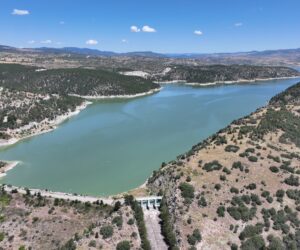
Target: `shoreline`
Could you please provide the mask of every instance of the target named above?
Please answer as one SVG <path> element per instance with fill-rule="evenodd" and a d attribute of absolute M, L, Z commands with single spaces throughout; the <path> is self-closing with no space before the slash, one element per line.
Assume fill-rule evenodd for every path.
<path fill-rule="evenodd" d="M 140 97 L 149 95 L 153 94 L 162 90 L 162 87 L 158 87 L 160 88 L 156 88 L 149 91 L 136 94 L 130 95 L 112 95 L 106 96 L 102 95 L 98 96 L 86 96 L 74 94 L 69 94 L 69 96 L 79 97 L 85 99 L 90 100 L 94 100 L 111 99 L 116 99 L 114 98 L 123 99 L 128 99 Z"/>
<path fill-rule="evenodd" d="M 77 200 L 83 202 L 91 202 L 91 203 L 102 200 L 104 204 L 113 205 L 114 202 L 118 200 L 122 202 L 122 199 L 115 199 L 111 196 L 107 197 L 99 197 L 86 195 L 74 194 L 62 192 L 56 192 L 48 190 L 37 189 L 31 188 L 18 187 L 10 185 L 4 184 L 2 184 L 2 186 L 6 192 L 13 192 L 11 191 L 16 190 L 19 192 L 17 193 L 26 194 L 28 189 L 32 195 L 39 193 L 40 193 L 41 196 L 47 198 L 54 198 L 68 200 L 73 201 Z"/>
<path fill-rule="evenodd" d="M 57 126 L 65 121 L 70 118 L 78 114 L 88 106 L 89 105 L 93 103 L 86 101 L 83 102 L 83 103 L 75 108 L 75 110 L 62 115 L 57 116 L 54 120 L 43 120 L 42 122 L 38 123 L 32 123 L 24 126 L 15 130 L 16 131 L 20 131 L 25 130 L 35 125 L 39 125 L 42 126 L 31 133 L 29 134 L 24 136 L 20 136 L 20 138 L 18 138 L 14 137 L 7 140 L 0 140 L 0 148 L 10 146 L 15 144 L 20 141 L 34 136 L 43 134 L 52 131 L 57 128 Z"/>
<path fill-rule="evenodd" d="M 227 84 L 245 83 L 250 83 L 259 82 L 276 80 L 293 79 L 300 78 L 300 76 L 291 76 L 289 77 L 284 77 L 266 78 L 256 78 L 251 80 L 243 79 L 236 80 L 230 81 L 219 81 L 204 83 L 190 83 L 186 82 L 185 84 L 191 86 L 216 86 L 224 84 L 226 85 Z"/>
<path fill-rule="evenodd" d="M 191 86 L 212 86 L 226 84 L 245 83 L 249 82 L 250 83 L 254 82 L 269 81 L 274 80 L 289 79 L 300 78 L 300 74 L 299 76 L 282 77 L 268 78 L 256 78 L 251 80 L 243 79 L 228 81 L 224 81 L 206 82 L 202 83 L 192 82 L 188 82 L 185 80 L 180 80 L 162 81 L 154 81 L 154 83 L 161 84 L 174 84 L 179 83 Z"/>
<path fill-rule="evenodd" d="M 18 161 L 1 161 L 7 164 L 2 168 L 0 170 L 0 178 L 1 178 L 7 175 L 7 172 L 11 170 L 15 167 L 21 162 Z"/>

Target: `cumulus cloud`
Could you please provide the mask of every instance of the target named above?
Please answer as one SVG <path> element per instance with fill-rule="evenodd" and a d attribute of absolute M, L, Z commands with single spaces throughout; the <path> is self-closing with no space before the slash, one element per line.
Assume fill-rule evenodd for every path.
<path fill-rule="evenodd" d="M 91 40 L 87 40 L 86 43 L 88 45 L 97 45 L 98 43 L 98 41 L 93 39 L 89 39 Z"/>
<path fill-rule="evenodd" d="M 241 22 L 236 23 L 234 25 L 235 27 L 239 27 L 243 25 L 243 23 Z"/>
<path fill-rule="evenodd" d="M 147 25 L 146 25 L 142 27 L 142 31 L 144 32 L 148 32 L 153 33 L 151 32 L 155 32 L 157 31 L 153 28 Z"/>
<path fill-rule="evenodd" d="M 34 44 L 35 42 L 35 40 L 31 40 L 27 42 L 30 44 Z"/>
<path fill-rule="evenodd" d="M 52 42 L 52 40 L 51 40 L 47 39 L 49 40 L 44 40 L 39 43 L 46 44 L 51 44 Z"/>
<path fill-rule="evenodd" d="M 140 32 L 140 29 L 136 26 L 134 25 L 130 27 L 131 32 Z"/>
<path fill-rule="evenodd" d="M 13 9 L 12 14 L 13 15 L 28 15 L 31 13 L 27 10 Z"/>
<path fill-rule="evenodd" d="M 203 35 L 203 32 L 199 30 L 195 30 L 194 33 L 194 34 L 199 36 Z"/>

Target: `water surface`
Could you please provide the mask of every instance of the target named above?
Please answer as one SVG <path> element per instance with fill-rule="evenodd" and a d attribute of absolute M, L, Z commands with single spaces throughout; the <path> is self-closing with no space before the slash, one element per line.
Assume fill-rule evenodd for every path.
<path fill-rule="evenodd" d="M 0 159 L 21 161 L 22 163 L 9 172 L 0 182 L 35 188 L 47 188 L 51 190 L 94 195 L 107 195 L 119 193 L 136 187 L 143 183 L 153 170 L 158 169 L 161 163 L 174 159 L 180 154 L 187 151 L 195 144 L 227 125 L 233 120 L 243 116 L 266 104 L 271 97 L 298 81 L 294 79 L 263 82 L 256 84 L 245 84 L 214 87 L 198 88 L 181 85 L 166 85 L 161 92 L 150 96 L 129 100 L 108 100 L 94 103 L 75 117 L 64 123 L 57 129 L 49 133 L 27 139 L 13 146 L 0 151 Z"/>

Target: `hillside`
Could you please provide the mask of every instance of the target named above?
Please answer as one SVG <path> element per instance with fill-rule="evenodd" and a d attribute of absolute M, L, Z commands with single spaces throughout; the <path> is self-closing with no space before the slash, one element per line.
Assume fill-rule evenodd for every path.
<path fill-rule="evenodd" d="M 0 86 L 14 90 L 47 94 L 58 94 L 63 95 L 72 94 L 97 96 L 108 95 L 127 95 L 147 92 L 158 87 L 158 85 L 142 78 L 138 77 L 130 77 L 103 70 L 84 69 L 80 68 L 72 69 L 59 69 L 45 70 L 34 67 L 12 64 L 0 64 Z"/>
<path fill-rule="evenodd" d="M 147 184 L 149 191 L 154 194 L 163 194 L 165 198 L 162 218 L 165 238 L 171 249 L 223 249 L 300 249 L 300 195 L 299 191 L 300 163 L 300 101 L 299 96 L 300 82 L 270 100 L 269 104 L 246 117 L 235 121 L 227 127 L 195 146 L 189 151 L 168 164 L 163 163 L 160 169 L 154 172 Z"/>
<path fill-rule="evenodd" d="M 0 249 L 44 249 L 51 250 L 100 249 L 139 249 L 141 242 L 139 231 L 135 217 L 135 213 L 129 205 L 121 205 L 120 202 L 115 202 L 112 206 L 105 204 L 100 200 L 94 203 L 48 198 L 43 197 L 38 193 L 32 193 L 28 190 L 26 194 L 21 194 L 14 190 L 10 193 L 6 192 L 1 187 L 0 194 Z"/>
<path fill-rule="evenodd" d="M 109 71 L 77 68 L 71 69 L 51 69 L 47 70 L 36 67 L 27 66 L 16 64 L 0 64 L 0 139 L 18 139 L 53 129 L 59 122 L 86 107 L 87 103 L 79 96 L 89 96 L 93 97 L 119 95 L 133 95 L 151 91 L 160 86 L 148 80 L 133 76 L 125 76 Z"/>
<path fill-rule="evenodd" d="M 189 83 L 218 83 L 243 80 L 246 81 L 248 80 L 263 79 L 296 76 L 300 73 L 293 69 L 285 67 L 258 66 L 246 65 L 211 65 L 209 66 L 178 66 L 170 67 L 170 69 L 167 73 L 155 76 L 153 77 L 157 81 L 166 81 L 183 80 Z"/>

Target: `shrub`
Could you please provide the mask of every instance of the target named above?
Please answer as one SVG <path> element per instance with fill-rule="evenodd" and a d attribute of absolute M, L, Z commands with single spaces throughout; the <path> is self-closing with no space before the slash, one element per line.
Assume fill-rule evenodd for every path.
<path fill-rule="evenodd" d="M 214 160 L 216 161 L 209 162 L 204 164 L 203 169 L 207 171 L 208 172 L 215 171 L 213 170 L 218 170 L 222 169 L 222 166 L 218 161 Z"/>
<path fill-rule="evenodd" d="M 5 236 L 6 235 L 2 232 L 0 232 L 0 242 L 4 240 Z"/>
<path fill-rule="evenodd" d="M 252 162 L 257 162 L 258 160 L 259 159 L 255 156 L 250 156 L 249 155 L 248 160 Z"/>
<path fill-rule="evenodd" d="M 132 218 L 130 218 L 127 223 L 129 225 L 133 225 L 134 223 L 134 219 Z"/>
<path fill-rule="evenodd" d="M 253 148 L 247 148 L 245 151 L 245 153 L 255 153 L 255 149 Z"/>
<path fill-rule="evenodd" d="M 219 184 L 215 184 L 214 188 L 218 191 L 221 189 L 221 185 Z"/>
<path fill-rule="evenodd" d="M 290 175 L 289 177 L 284 180 L 285 183 L 291 186 L 299 186 L 299 177 L 295 177 L 294 175 Z"/>
<path fill-rule="evenodd" d="M 181 190 L 181 195 L 185 200 L 185 202 L 190 203 L 191 203 L 194 197 L 194 187 L 191 185 L 185 182 L 179 185 L 179 189 Z"/>
<path fill-rule="evenodd" d="M 231 175 L 231 171 L 226 167 L 223 168 L 223 172 L 224 172 L 229 175 L 230 173 Z"/>
<path fill-rule="evenodd" d="M 234 243 L 232 244 L 231 245 L 231 250 L 238 250 L 238 246 Z"/>
<path fill-rule="evenodd" d="M 234 145 L 228 145 L 225 147 L 225 151 L 228 152 L 232 152 L 236 153 L 240 148 L 238 146 Z"/>
<path fill-rule="evenodd" d="M 255 194 L 251 194 L 250 198 L 251 196 L 251 201 L 255 203 L 257 205 L 261 205 L 262 203 L 259 198 L 259 196 Z"/>
<path fill-rule="evenodd" d="M 244 166 L 242 165 L 240 161 L 236 162 L 235 161 L 232 165 L 232 168 L 236 169 L 240 169 L 240 171 L 243 171 L 244 170 Z"/>
<path fill-rule="evenodd" d="M 281 189 L 279 189 L 278 191 L 277 189 L 276 196 L 276 197 L 283 198 L 285 193 L 285 191 Z"/>
<path fill-rule="evenodd" d="M 96 241 L 95 240 L 91 240 L 88 245 L 90 247 L 96 247 Z"/>
<path fill-rule="evenodd" d="M 226 176 L 224 175 L 220 175 L 220 179 L 221 181 L 225 181 L 226 180 Z"/>
<path fill-rule="evenodd" d="M 225 207 L 223 206 L 219 206 L 217 209 L 217 213 L 219 217 L 224 217 L 225 215 Z"/>
<path fill-rule="evenodd" d="M 110 238 L 113 234 L 113 227 L 109 225 L 105 225 L 106 226 L 102 226 L 100 229 L 100 234 L 102 235 L 103 239 L 105 239 Z"/>
<path fill-rule="evenodd" d="M 272 171 L 270 172 L 277 173 L 279 172 L 279 169 L 275 166 L 271 166 L 269 169 Z"/>
<path fill-rule="evenodd" d="M 267 198 L 270 194 L 270 192 L 268 191 L 263 191 L 261 195 L 262 197 Z"/>
<path fill-rule="evenodd" d="M 115 212 L 119 210 L 121 207 L 121 202 L 119 201 L 117 201 L 114 206 L 114 209 L 113 209 Z"/>
<path fill-rule="evenodd" d="M 198 202 L 198 206 L 202 207 L 206 207 L 207 206 L 207 202 L 204 196 L 201 196 L 201 197 Z"/>
<path fill-rule="evenodd" d="M 240 233 L 239 237 L 242 241 L 243 240 L 247 238 L 254 237 L 252 236 L 258 235 L 262 233 L 263 225 L 261 224 L 256 224 L 255 226 L 251 225 L 246 225 L 246 226 L 242 232 Z"/>
<path fill-rule="evenodd" d="M 244 242 L 243 242 L 241 246 L 241 250 L 246 250 L 263 249 L 265 247 L 265 243 L 263 238 L 260 236 L 257 235 L 253 237 L 248 239 Z"/>
<path fill-rule="evenodd" d="M 249 184 L 246 188 L 252 190 L 256 189 L 256 184 L 254 183 Z"/>
<path fill-rule="evenodd" d="M 192 235 L 188 235 L 187 238 L 189 244 L 193 246 L 198 242 L 200 242 L 202 238 L 200 233 L 199 229 L 196 229 L 194 230 Z"/>
<path fill-rule="evenodd" d="M 118 243 L 116 247 L 116 250 L 130 250 L 130 242 L 128 241 L 122 241 Z"/>
<path fill-rule="evenodd" d="M 123 221 L 122 216 L 116 216 L 112 221 L 113 224 L 116 224 L 117 227 L 121 228 L 123 224 Z"/>
<path fill-rule="evenodd" d="M 237 188 L 233 187 L 231 187 L 230 192 L 233 193 L 238 194 L 239 192 L 239 190 Z"/>

